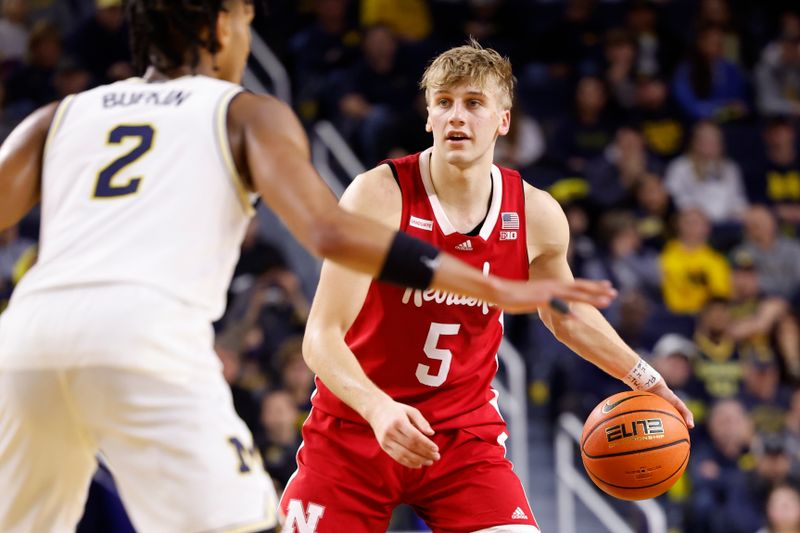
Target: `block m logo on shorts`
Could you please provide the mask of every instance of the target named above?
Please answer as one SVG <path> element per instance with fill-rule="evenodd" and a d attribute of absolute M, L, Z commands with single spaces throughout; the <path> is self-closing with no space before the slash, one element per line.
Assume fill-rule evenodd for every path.
<path fill-rule="evenodd" d="M 295 499 L 291 499 L 288 504 L 286 520 L 283 530 L 288 533 L 315 533 L 318 521 L 323 515 L 325 507 L 312 502 L 308 502 L 307 511 L 303 509 L 302 501 Z"/>

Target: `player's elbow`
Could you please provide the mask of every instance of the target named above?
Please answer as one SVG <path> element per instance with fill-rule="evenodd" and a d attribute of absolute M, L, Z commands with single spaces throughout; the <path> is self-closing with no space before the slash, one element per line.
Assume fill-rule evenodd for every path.
<path fill-rule="evenodd" d="M 324 343 L 318 330 L 309 324 L 304 335 L 302 346 L 302 352 L 303 358 L 306 364 L 315 374 L 318 373 L 318 363 L 319 355 L 321 352 L 321 347 Z"/>

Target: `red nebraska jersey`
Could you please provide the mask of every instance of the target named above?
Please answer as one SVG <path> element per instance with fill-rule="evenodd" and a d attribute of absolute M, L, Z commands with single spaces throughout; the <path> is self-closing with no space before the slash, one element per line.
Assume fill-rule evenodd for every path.
<path fill-rule="evenodd" d="M 346 342 L 371 380 L 395 400 L 416 407 L 436 430 L 504 424 L 497 407 L 497 392 L 490 387 L 497 368 L 497 352 L 503 336 L 502 311 L 496 307 L 474 299 L 433 290 L 419 291 L 373 281 L 360 312 L 346 336 Z M 493 189 L 487 216 L 476 236 L 458 233 L 447 218 L 432 186 L 429 170 L 430 151 L 388 161 L 402 192 L 402 216 L 400 229 L 441 249 L 488 273 L 510 279 L 527 280 L 529 263 L 526 246 L 525 207 L 523 184 L 518 171 L 492 166 L 491 174 Z M 312 399 L 314 407 L 341 418 L 363 423 L 363 419 L 339 399 L 317 378 L 317 390 Z"/>

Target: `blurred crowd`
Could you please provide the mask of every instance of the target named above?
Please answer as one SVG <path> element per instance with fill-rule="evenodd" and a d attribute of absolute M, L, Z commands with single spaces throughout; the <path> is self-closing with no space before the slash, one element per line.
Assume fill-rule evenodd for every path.
<path fill-rule="evenodd" d="M 547 190 L 565 207 L 572 234 L 570 261 L 577 276 L 610 279 L 621 294 L 606 315 L 625 340 L 649 360 L 693 410 L 699 427 L 692 432 L 692 456 L 686 476 L 663 498 L 674 532 L 800 532 L 800 173 L 800 6 L 796 1 L 697 0 L 565 1 L 509 0 L 264 0 L 254 26 L 291 74 L 295 110 L 307 124 L 326 119 L 335 125 L 365 165 L 426 148 L 432 142 L 424 130 L 425 102 L 416 85 L 427 60 L 446 47 L 462 44 L 469 35 L 511 57 L 518 81 L 511 133 L 497 142 L 496 162 L 519 169 L 531 184 Z M 301 424 L 308 412 L 313 376 L 302 360 L 301 341 L 310 301 L 278 244 L 265 241 L 254 221 L 247 235 L 229 295 L 228 311 L 217 325 L 217 349 L 239 413 L 253 431 L 266 465 L 280 489 L 292 473 Z M 34 108 L 76 91 L 133 75 L 121 0 L 3 0 L 0 31 L 0 138 Z M 621 384 L 568 353 L 535 317 L 512 317 L 507 324 L 508 335 L 528 361 L 531 411 L 552 421 L 565 409 L 583 415 L 608 394 L 621 390 Z M 0 312 L 17 281 L 35 261 L 38 221 L 35 212 L 19 226 L 0 233 Z"/>

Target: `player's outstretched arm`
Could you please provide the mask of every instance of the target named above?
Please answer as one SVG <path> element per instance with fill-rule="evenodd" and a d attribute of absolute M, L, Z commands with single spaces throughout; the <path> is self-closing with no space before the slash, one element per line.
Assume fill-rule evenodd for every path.
<path fill-rule="evenodd" d="M 396 231 L 340 209 L 334 197 L 311 165 L 307 138 L 294 113 L 285 105 L 272 97 L 243 93 L 235 98 L 230 107 L 228 119 L 228 131 L 237 165 L 249 185 L 256 190 L 302 244 L 313 253 L 374 277 L 387 272 L 387 256 L 396 241 Z M 494 302 L 507 310 L 519 312 L 534 310 L 555 297 L 603 306 L 615 295 L 606 284 L 591 282 L 578 283 L 550 280 L 537 285 L 484 277 L 481 272 L 446 254 L 440 253 L 434 262 L 434 273 L 430 287 Z M 419 255 L 399 253 L 388 259 L 396 267 L 391 271 L 403 274 L 419 269 Z"/>
<path fill-rule="evenodd" d="M 345 342 L 345 336 L 360 311 L 372 280 L 368 275 L 350 270 L 330 261 L 325 261 L 304 337 L 303 354 L 309 366 L 333 393 L 367 420 L 383 450 L 404 466 L 415 468 L 430 464 L 439 458 L 438 448 L 428 437 L 433 433 L 429 424 L 418 410 L 410 406 L 396 402 L 370 380 Z M 387 166 L 383 165 L 357 178 L 342 198 L 341 205 L 348 210 L 359 213 L 377 223 L 393 227 L 399 226 L 401 206 L 400 193 Z"/>
<path fill-rule="evenodd" d="M 569 315 L 550 308 L 541 308 L 540 317 L 557 338 L 582 357 L 611 375 L 626 382 L 632 388 L 645 389 L 664 397 L 678 409 L 689 427 L 693 427 L 693 418 L 688 408 L 666 385 L 656 371 L 651 369 L 619 336 L 598 310 L 590 305 L 572 303 Z M 569 230 L 566 217 L 558 203 L 548 194 L 530 186 L 526 186 L 526 211 L 529 257 L 533 258 L 530 268 L 530 276 L 532 280 L 553 278 L 566 281 L 573 280 L 573 275 L 567 261 L 567 249 L 569 242 Z"/>
<path fill-rule="evenodd" d="M 16 127 L 0 147 L 0 231 L 18 223 L 39 200 L 41 187 L 41 172 L 43 153 L 48 130 L 58 104 L 53 103 L 37 110 L 26 118 L 20 125 Z"/>

